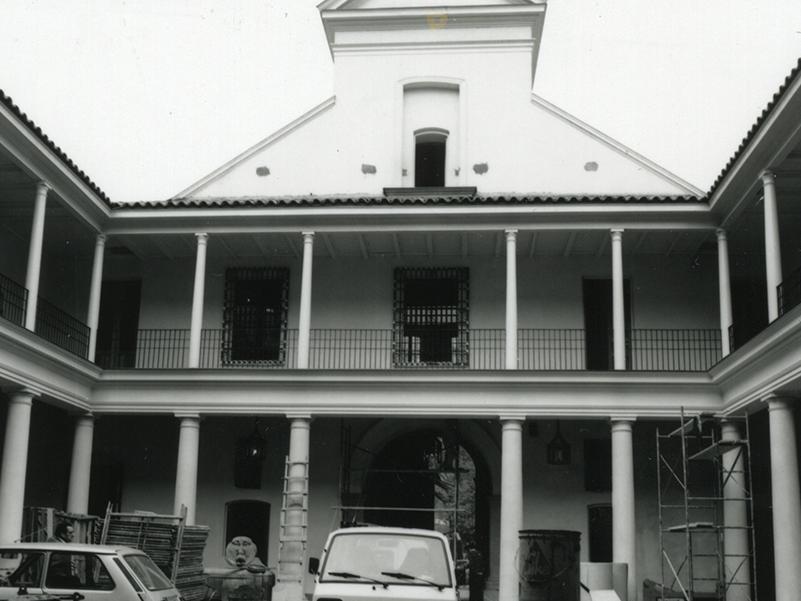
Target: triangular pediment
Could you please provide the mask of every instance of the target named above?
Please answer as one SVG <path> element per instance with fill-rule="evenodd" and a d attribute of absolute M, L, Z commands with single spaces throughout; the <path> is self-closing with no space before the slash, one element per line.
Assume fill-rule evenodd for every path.
<path fill-rule="evenodd" d="M 544 4 L 545 2 L 536 2 L 532 0 L 325 0 L 318 5 L 318 10 L 368 10 L 410 8 L 445 8 L 487 6 L 523 6 L 539 4 Z"/>

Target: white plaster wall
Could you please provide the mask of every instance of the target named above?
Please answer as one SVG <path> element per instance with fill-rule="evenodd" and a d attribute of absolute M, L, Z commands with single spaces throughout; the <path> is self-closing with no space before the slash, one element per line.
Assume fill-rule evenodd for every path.
<path fill-rule="evenodd" d="M 531 56 L 528 49 L 482 48 L 470 50 L 410 50 L 394 53 L 357 52 L 336 54 L 336 103 L 273 144 L 256 153 L 197 191 L 195 197 L 270 195 L 343 194 L 379 195 L 384 187 L 401 185 L 401 169 L 411 167 L 401 159 L 402 84 L 410 79 L 458 80 L 466 102 L 466 113 L 460 121 L 466 143 L 463 185 L 474 185 L 483 194 L 503 193 L 616 195 L 681 194 L 685 191 L 531 101 L 530 90 Z M 472 167 L 483 162 L 490 168 L 484 175 L 475 174 Z M 361 164 L 375 165 L 376 175 L 362 174 Z M 271 175 L 258 178 L 255 168 L 267 165 Z M 597 171 L 584 170 L 587 162 L 597 163 Z"/>
<path fill-rule="evenodd" d="M 505 257 L 461 258 L 398 258 L 388 257 L 371 259 L 315 257 L 313 271 L 313 292 L 311 320 L 313 328 L 392 328 L 393 269 L 397 267 L 466 266 L 470 269 L 470 328 L 503 328 L 505 304 Z M 707 261 L 693 268 L 689 257 L 681 255 L 667 259 L 660 254 L 626 258 L 625 272 L 632 285 L 632 328 L 716 328 L 718 307 L 716 266 Z M 611 266 L 609 257 L 535 257 L 518 257 L 518 294 L 519 328 L 583 328 L 582 278 L 611 278 Z M 193 259 L 147 262 L 140 271 L 143 282 L 139 328 L 189 328 L 193 276 Z M 211 256 L 208 260 L 204 309 L 204 328 L 222 328 L 225 269 L 233 265 L 230 259 Z M 236 265 L 263 265 L 289 267 L 290 271 L 289 307 L 289 328 L 296 328 L 301 268 L 299 260 L 285 258 L 267 262 L 237 260 Z"/>

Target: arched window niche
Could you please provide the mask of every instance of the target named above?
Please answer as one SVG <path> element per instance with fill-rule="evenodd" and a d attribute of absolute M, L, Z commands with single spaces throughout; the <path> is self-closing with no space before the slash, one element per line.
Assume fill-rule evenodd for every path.
<path fill-rule="evenodd" d="M 464 142 L 466 138 L 464 128 L 466 111 L 465 102 L 465 82 L 459 79 L 431 77 L 405 79 L 398 83 L 398 134 L 397 141 L 399 186 L 406 188 L 432 188 L 462 186 L 466 183 Z"/>
<path fill-rule="evenodd" d="M 446 165 L 447 143 L 449 134 L 448 130 L 437 128 L 422 128 L 414 132 L 415 150 L 415 187 L 444 187 L 446 183 L 445 175 Z"/>

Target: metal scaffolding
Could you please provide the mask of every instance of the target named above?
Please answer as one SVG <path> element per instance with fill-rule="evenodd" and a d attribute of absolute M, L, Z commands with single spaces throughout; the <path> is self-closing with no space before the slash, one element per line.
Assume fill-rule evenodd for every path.
<path fill-rule="evenodd" d="M 756 587 L 753 501 L 750 459 L 750 434 L 747 416 L 686 415 L 682 408 L 680 426 L 664 434 L 659 428 L 656 433 L 660 552 L 662 578 L 661 599 L 683 599 L 687 601 L 736 599 L 746 601 L 757 601 Z M 723 437 L 721 428 L 736 429 L 739 435 Z"/>

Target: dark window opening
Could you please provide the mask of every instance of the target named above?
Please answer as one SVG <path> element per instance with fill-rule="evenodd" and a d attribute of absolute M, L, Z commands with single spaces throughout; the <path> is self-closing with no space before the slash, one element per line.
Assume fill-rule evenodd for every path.
<path fill-rule="evenodd" d="M 614 369 L 613 342 L 612 279 L 594 279 L 584 278 L 583 283 L 583 295 L 585 330 L 586 358 L 586 370 L 609 370 Z M 624 300 L 626 351 L 626 366 L 631 366 L 630 346 L 631 332 L 631 302 L 630 283 L 627 278 L 624 282 Z"/>
<path fill-rule="evenodd" d="M 589 556 L 589 562 L 613 562 L 612 539 L 613 534 L 612 513 L 612 506 L 609 504 L 598 504 L 588 506 Z"/>
<path fill-rule="evenodd" d="M 433 140 L 428 136 L 419 136 L 416 141 L 415 152 L 415 187 L 445 187 L 445 172 L 446 138 L 442 135 Z"/>
<path fill-rule="evenodd" d="M 102 300 L 99 315 L 96 350 L 96 364 L 107 369 L 133 368 L 137 366 L 138 328 L 141 292 L 141 280 L 133 281 L 107 281 L 102 283 L 101 294 Z M 140 365 L 140 367 L 149 367 L 149 365 Z"/>
<path fill-rule="evenodd" d="M 277 364 L 283 364 L 285 358 L 288 286 L 289 277 L 288 270 L 263 268 L 255 269 L 232 268 L 226 271 L 224 326 L 223 363 L 238 363 L 242 364 L 271 362 Z"/>
<path fill-rule="evenodd" d="M 395 365 L 407 365 L 437 363 L 466 365 L 468 360 L 468 272 L 467 268 L 436 269 L 395 269 Z"/>
<path fill-rule="evenodd" d="M 608 492 L 612 490 L 611 439 L 584 439 L 584 476 L 585 490 L 593 492 Z"/>
<path fill-rule="evenodd" d="M 266 566 L 268 558 L 269 526 L 270 522 L 270 504 L 266 502 L 253 500 L 239 500 L 226 503 L 226 520 L 225 541 L 226 547 L 235 537 L 248 537 L 256 547 L 256 555 Z"/>

